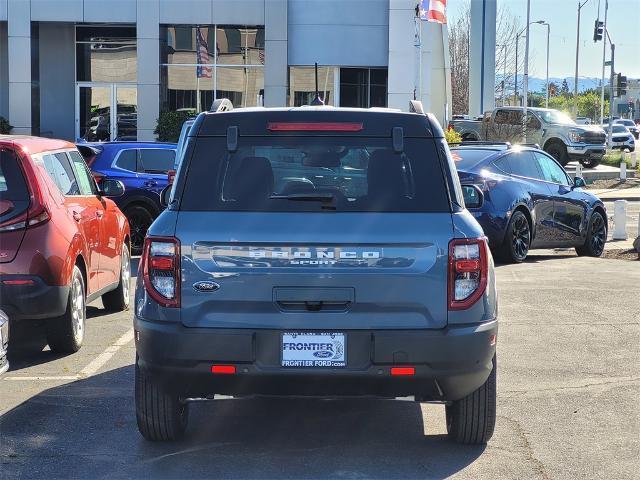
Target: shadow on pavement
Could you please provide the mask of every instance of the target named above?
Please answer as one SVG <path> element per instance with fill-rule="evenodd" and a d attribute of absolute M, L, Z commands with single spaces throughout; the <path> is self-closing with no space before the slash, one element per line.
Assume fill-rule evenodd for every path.
<path fill-rule="evenodd" d="M 460 446 L 448 441 L 444 435 L 424 436 L 420 405 L 412 402 L 364 399 L 331 400 L 255 398 L 217 400 L 213 402 L 192 404 L 190 423 L 185 440 L 174 443 L 151 443 L 143 440 L 136 428 L 133 401 L 133 368 L 129 366 L 44 391 L 0 417 L 0 467 L 3 479 L 18 478 L 221 478 L 295 479 L 318 478 L 445 478 L 463 469 L 481 455 L 485 448 Z"/>

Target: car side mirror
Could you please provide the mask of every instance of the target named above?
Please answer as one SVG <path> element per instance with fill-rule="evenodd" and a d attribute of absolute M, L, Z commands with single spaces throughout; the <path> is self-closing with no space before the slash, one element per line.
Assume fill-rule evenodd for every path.
<path fill-rule="evenodd" d="M 586 183 L 582 177 L 575 177 L 574 180 L 574 187 L 577 188 L 581 188 L 586 186 Z"/>
<path fill-rule="evenodd" d="M 111 197 L 119 197 L 125 194 L 125 186 L 121 181 L 112 179 L 104 179 L 100 184 L 100 190 L 99 194 L 102 196 Z"/>
<path fill-rule="evenodd" d="M 172 188 L 172 184 L 168 184 L 161 192 L 160 197 L 160 202 L 163 208 L 165 208 L 169 205 Z"/>
<path fill-rule="evenodd" d="M 475 208 L 481 208 L 484 202 L 484 197 L 483 193 L 480 188 L 475 185 L 462 185 L 463 196 L 466 208 L 470 209 Z"/>

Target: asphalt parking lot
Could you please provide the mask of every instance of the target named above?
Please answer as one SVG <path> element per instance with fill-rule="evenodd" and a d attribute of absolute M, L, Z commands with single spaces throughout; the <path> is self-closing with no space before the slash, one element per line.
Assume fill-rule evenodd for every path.
<path fill-rule="evenodd" d="M 498 266 L 501 323 L 498 346 L 498 417 L 495 435 L 486 448 L 459 446 L 446 440 L 443 406 L 402 401 L 365 399 L 337 400 L 272 399 L 268 398 L 223 399 L 194 405 L 186 440 L 174 444 L 145 443 L 136 430 L 133 401 L 133 371 L 134 351 L 130 312 L 104 316 L 100 301 L 90 305 L 86 343 L 78 354 L 61 356 L 26 349 L 11 358 L 12 368 L 0 381 L 0 479 L 71 478 L 256 478 L 264 479 L 357 478 L 567 479 L 637 479 L 640 466 L 640 374 L 639 267 L 636 262 L 583 258 L 571 254 L 541 255 L 534 252 L 525 264 Z"/>

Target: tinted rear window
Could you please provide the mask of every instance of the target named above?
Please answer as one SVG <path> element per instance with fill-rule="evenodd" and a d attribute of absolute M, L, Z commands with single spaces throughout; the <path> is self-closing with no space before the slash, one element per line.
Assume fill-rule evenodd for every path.
<path fill-rule="evenodd" d="M 13 152 L 6 150 L 0 150 L 0 200 L 9 201 L 29 201 L 29 191 L 16 157 Z"/>
<path fill-rule="evenodd" d="M 430 139 L 405 139 L 403 154 L 393 153 L 390 138 L 371 138 L 323 137 L 319 138 L 283 137 L 244 137 L 235 153 L 228 153 L 225 138 L 194 138 L 195 146 L 188 168 L 181 205 L 181 210 L 234 211 L 301 211 L 318 212 L 323 210 L 361 212 L 439 212 L 450 211 L 448 196 L 434 141 Z"/>
<path fill-rule="evenodd" d="M 483 160 L 489 156 L 497 152 L 499 150 L 479 149 L 472 150 L 472 149 L 461 148 L 459 149 L 452 149 L 451 152 L 457 169 L 465 171 L 473 169 Z"/>
<path fill-rule="evenodd" d="M 168 149 L 140 149 L 140 158 L 143 171 L 148 172 L 166 172 L 174 168 L 175 156 L 175 151 Z"/>

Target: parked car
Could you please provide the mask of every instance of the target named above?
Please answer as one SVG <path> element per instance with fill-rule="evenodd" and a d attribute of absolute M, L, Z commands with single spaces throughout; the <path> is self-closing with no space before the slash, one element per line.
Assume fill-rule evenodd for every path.
<path fill-rule="evenodd" d="M 98 184 L 109 179 L 121 181 L 125 187 L 125 194 L 115 199 L 116 203 L 128 219 L 131 230 L 131 254 L 137 255 L 141 253 L 145 235 L 150 225 L 162 210 L 160 203 L 160 193 L 168 183 L 167 172 L 173 168 L 176 154 L 176 145 L 171 143 L 139 142 L 106 142 L 104 143 L 79 143 L 78 147 L 89 165 Z"/>
<path fill-rule="evenodd" d="M 481 228 L 464 207 L 464 197 L 438 121 L 413 103 L 415 113 L 362 109 L 317 108 L 255 109 L 200 114 L 193 126 L 187 149 L 193 149 L 180 166 L 174 186 L 162 195 L 169 206 L 150 227 L 141 259 L 134 320 L 137 356 L 135 371 L 136 416 L 140 433 L 149 440 L 172 440 L 185 431 L 190 400 L 221 394 L 234 395 L 264 394 L 333 396 L 370 395 L 386 397 L 413 396 L 419 401 L 445 402 L 449 437 L 463 443 L 480 444 L 489 441 L 495 425 L 497 305 L 494 265 Z M 483 198 L 480 189 L 467 185 L 467 197 Z"/>
<path fill-rule="evenodd" d="M 540 248 L 574 247 L 578 255 L 602 256 L 607 236 L 607 216 L 604 204 L 594 195 L 583 189 L 584 181 L 580 178 L 572 179 L 555 159 L 545 152 L 536 148 L 499 145 L 475 145 L 471 144 L 451 148 L 461 183 L 479 186 L 484 194 L 483 206 L 469 209 L 482 227 L 496 256 L 508 262 L 522 262 L 530 250 Z"/>
<path fill-rule="evenodd" d="M 581 125 L 591 125 L 593 122 L 591 118 L 587 117 L 576 117 L 576 124 Z"/>
<path fill-rule="evenodd" d="M 8 317 L 4 311 L 0 309 L 0 375 L 7 371 L 9 367 L 9 362 L 7 357 L 9 337 L 9 321 Z"/>
<path fill-rule="evenodd" d="M 624 125 L 614 123 L 612 126 L 612 149 L 624 150 L 626 151 L 633 152 L 635 149 L 635 142 L 634 137 L 630 130 Z M 607 132 L 610 126 L 602 126 Z"/>
<path fill-rule="evenodd" d="M 537 144 L 556 159 L 563 166 L 572 160 L 578 160 L 585 168 L 593 168 L 599 164 L 605 152 L 606 133 L 599 126 L 578 125 L 567 115 L 557 110 L 540 108 L 527 108 L 527 143 Z M 486 112 L 484 117 L 481 121 L 453 120 L 450 125 L 461 134 L 463 141 L 496 141 L 516 143 L 520 143 L 522 139 L 522 123 L 523 107 L 499 107 L 490 112 Z"/>
<path fill-rule="evenodd" d="M 58 352 L 75 352 L 82 346 L 85 331 L 86 303 L 101 297 L 106 309 L 116 311 L 126 310 L 129 305 L 130 258 L 129 253 L 130 232 L 126 218 L 109 197 L 122 195 L 125 189 L 120 181 L 104 180 L 99 189 L 83 159 L 74 145 L 65 141 L 23 136 L 0 136 L 0 308 L 6 312 L 12 321 L 26 322 L 32 319 L 46 319 L 47 339 L 51 350 Z"/>
<path fill-rule="evenodd" d="M 638 127 L 634 121 L 629 119 L 619 119 L 614 121 L 614 125 L 618 124 L 623 125 L 630 131 L 635 139 L 639 139 L 640 137 L 640 127 Z"/>

